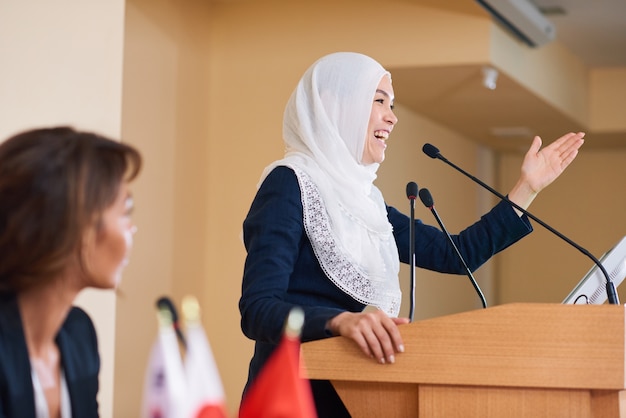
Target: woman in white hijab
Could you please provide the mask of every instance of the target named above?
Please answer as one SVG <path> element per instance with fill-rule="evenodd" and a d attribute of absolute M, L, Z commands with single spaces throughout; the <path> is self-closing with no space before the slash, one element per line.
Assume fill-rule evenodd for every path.
<path fill-rule="evenodd" d="M 393 363 L 396 354 L 405 351 L 397 325 L 408 323 L 408 318 L 397 318 L 401 300 L 398 278 L 399 262 L 408 262 L 409 218 L 386 204 L 374 182 L 379 165 L 383 160 L 387 140 L 397 121 L 393 108 L 394 94 L 390 75 L 378 62 L 362 54 L 341 52 L 322 57 L 306 71 L 289 100 L 284 114 L 283 133 L 286 149 L 285 157 L 269 165 L 263 172 L 258 191 L 244 223 L 244 241 L 247 252 L 240 303 L 241 323 L 244 334 L 257 342 L 250 366 L 247 388 L 280 340 L 285 319 L 293 306 L 301 306 L 305 313 L 302 341 L 341 335 L 354 340 L 366 355 L 381 363 Z M 505 202 L 501 202 L 474 224 L 453 238 L 471 270 L 475 270 L 492 256 L 532 231 L 529 221 Z M 509 194 L 510 200 L 524 208 L 573 161 L 583 141 L 583 133 L 569 133 L 540 151 L 541 139 L 536 137 L 524 160 L 521 178 Z M 443 272 L 461 274 L 466 273 L 441 231 L 418 220 L 415 224 L 416 266 Z M 328 382 L 311 381 L 319 416 L 349 416 Z M 379 310 L 362 312 L 368 304 Z"/>

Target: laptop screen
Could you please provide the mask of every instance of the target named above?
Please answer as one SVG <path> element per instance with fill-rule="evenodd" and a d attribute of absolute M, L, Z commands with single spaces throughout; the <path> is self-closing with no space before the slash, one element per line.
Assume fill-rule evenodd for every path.
<path fill-rule="evenodd" d="M 589 271 L 576 286 L 563 302 L 565 304 L 602 304 L 607 300 L 606 287 L 606 279 L 603 272 L 595 263 Z M 613 282 L 616 289 L 626 277 L 626 235 L 614 246 L 605 253 L 599 260 Z"/>

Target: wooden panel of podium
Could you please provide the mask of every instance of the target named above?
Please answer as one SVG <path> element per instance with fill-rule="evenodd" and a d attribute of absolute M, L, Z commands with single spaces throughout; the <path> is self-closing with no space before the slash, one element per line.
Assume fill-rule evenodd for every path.
<path fill-rule="evenodd" d="M 563 417 L 626 418 L 625 349 L 625 306 L 617 305 L 509 304 L 415 322 L 400 327 L 406 352 L 396 355 L 395 364 L 379 364 L 365 356 L 352 341 L 340 336 L 301 344 L 302 358 L 309 378 L 330 380 L 354 418 L 367 417 L 427 417 L 431 418 L 480 417 Z"/>

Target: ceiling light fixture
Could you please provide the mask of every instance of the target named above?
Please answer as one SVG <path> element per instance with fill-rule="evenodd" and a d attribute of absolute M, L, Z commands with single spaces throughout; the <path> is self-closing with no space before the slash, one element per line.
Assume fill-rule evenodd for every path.
<path fill-rule="evenodd" d="M 483 78 L 483 84 L 486 88 L 491 90 L 495 90 L 497 86 L 497 80 L 499 73 L 495 68 L 488 66 L 482 68 Z"/>

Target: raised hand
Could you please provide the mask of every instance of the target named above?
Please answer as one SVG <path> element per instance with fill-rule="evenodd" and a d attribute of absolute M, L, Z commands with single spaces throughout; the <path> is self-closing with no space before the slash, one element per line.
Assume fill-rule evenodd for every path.
<path fill-rule="evenodd" d="M 564 135 L 546 147 L 542 148 L 542 141 L 540 137 L 536 136 L 533 141 L 530 148 L 526 154 L 521 167 L 521 175 L 517 183 L 509 194 L 509 199 L 525 209 L 527 208 L 538 193 L 558 178 L 565 169 L 576 158 L 579 149 L 584 143 L 584 133 L 580 132 L 578 133 L 569 133 Z"/>

